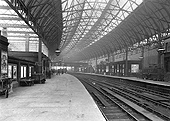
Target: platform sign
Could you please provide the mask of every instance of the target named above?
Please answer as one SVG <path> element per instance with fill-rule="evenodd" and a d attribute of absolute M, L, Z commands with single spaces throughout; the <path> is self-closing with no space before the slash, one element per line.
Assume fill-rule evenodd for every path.
<path fill-rule="evenodd" d="M 8 66 L 7 62 L 8 58 L 7 53 L 6 51 L 1 51 L 1 74 L 6 74 L 8 69 L 7 70 Z"/>

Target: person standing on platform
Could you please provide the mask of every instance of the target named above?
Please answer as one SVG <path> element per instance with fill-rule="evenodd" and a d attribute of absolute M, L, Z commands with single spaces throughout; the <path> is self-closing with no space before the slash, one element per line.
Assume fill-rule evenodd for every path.
<path fill-rule="evenodd" d="M 61 69 L 61 73 L 64 74 L 64 69 Z"/>
<path fill-rule="evenodd" d="M 12 93 L 13 91 L 13 80 L 11 79 L 7 80 L 10 82 L 8 82 L 10 86 L 9 93 Z"/>
<path fill-rule="evenodd" d="M 58 75 L 62 74 L 61 73 L 61 69 L 62 68 L 58 69 Z"/>
<path fill-rule="evenodd" d="M 54 71 L 56 72 L 56 75 L 58 75 L 58 70 Z"/>

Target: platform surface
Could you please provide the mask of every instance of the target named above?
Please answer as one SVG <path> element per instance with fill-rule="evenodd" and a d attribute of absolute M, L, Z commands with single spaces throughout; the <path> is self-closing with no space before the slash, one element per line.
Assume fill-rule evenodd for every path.
<path fill-rule="evenodd" d="M 160 85 L 161 86 L 170 87 L 170 80 L 169 82 L 159 81 L 155 81 L 147 79 L 143 79 L 135 77 L 127 77 L 119 76 L 105 75 L 100 74 L 88 73 L 84 73 L 82 74 L 87 74 L 99 76 L 108 77 L 121 79 L 125 79 L 135 81 L 142 82 L 150 84 L 153 84 L 159 86 Z"/>
<path fill-rule="evenodd" d="M 64 74 L 62 75 L 58 75 L 54 76 L 50 79 L 47 79 L 46 83 L 44 84 L 36 84 L 33 86 L 23 87 L 19 87 L 15 88 L 13 93 L 11 93 L 7 99 L 3 96 L 0 96 L 0 121 L 105 121 L 105 119 L 90 95 L 82 84 L 74 77 L 68 74 Z"/>

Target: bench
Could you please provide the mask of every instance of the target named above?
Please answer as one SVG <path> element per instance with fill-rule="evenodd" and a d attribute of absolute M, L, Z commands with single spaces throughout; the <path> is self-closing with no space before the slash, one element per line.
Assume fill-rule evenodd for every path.
<path fill-rule="evenodd" d="M 30 86 L 34 85 L 34 79 L 30 78 L 22 78 L 19 83 L 20 83 L 20 86 L 25 86 L 23 85 Z"/>

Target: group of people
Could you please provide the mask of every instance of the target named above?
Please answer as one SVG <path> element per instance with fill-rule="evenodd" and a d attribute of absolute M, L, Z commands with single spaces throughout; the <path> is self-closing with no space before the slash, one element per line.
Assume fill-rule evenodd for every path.
<path fill-rule="evenodd" d="M 62 69 L 61 68 L 56 71 L 56 75 L 60 75 L 61 74 L 67 73 L 67 69 L 66 68 Z"/>

